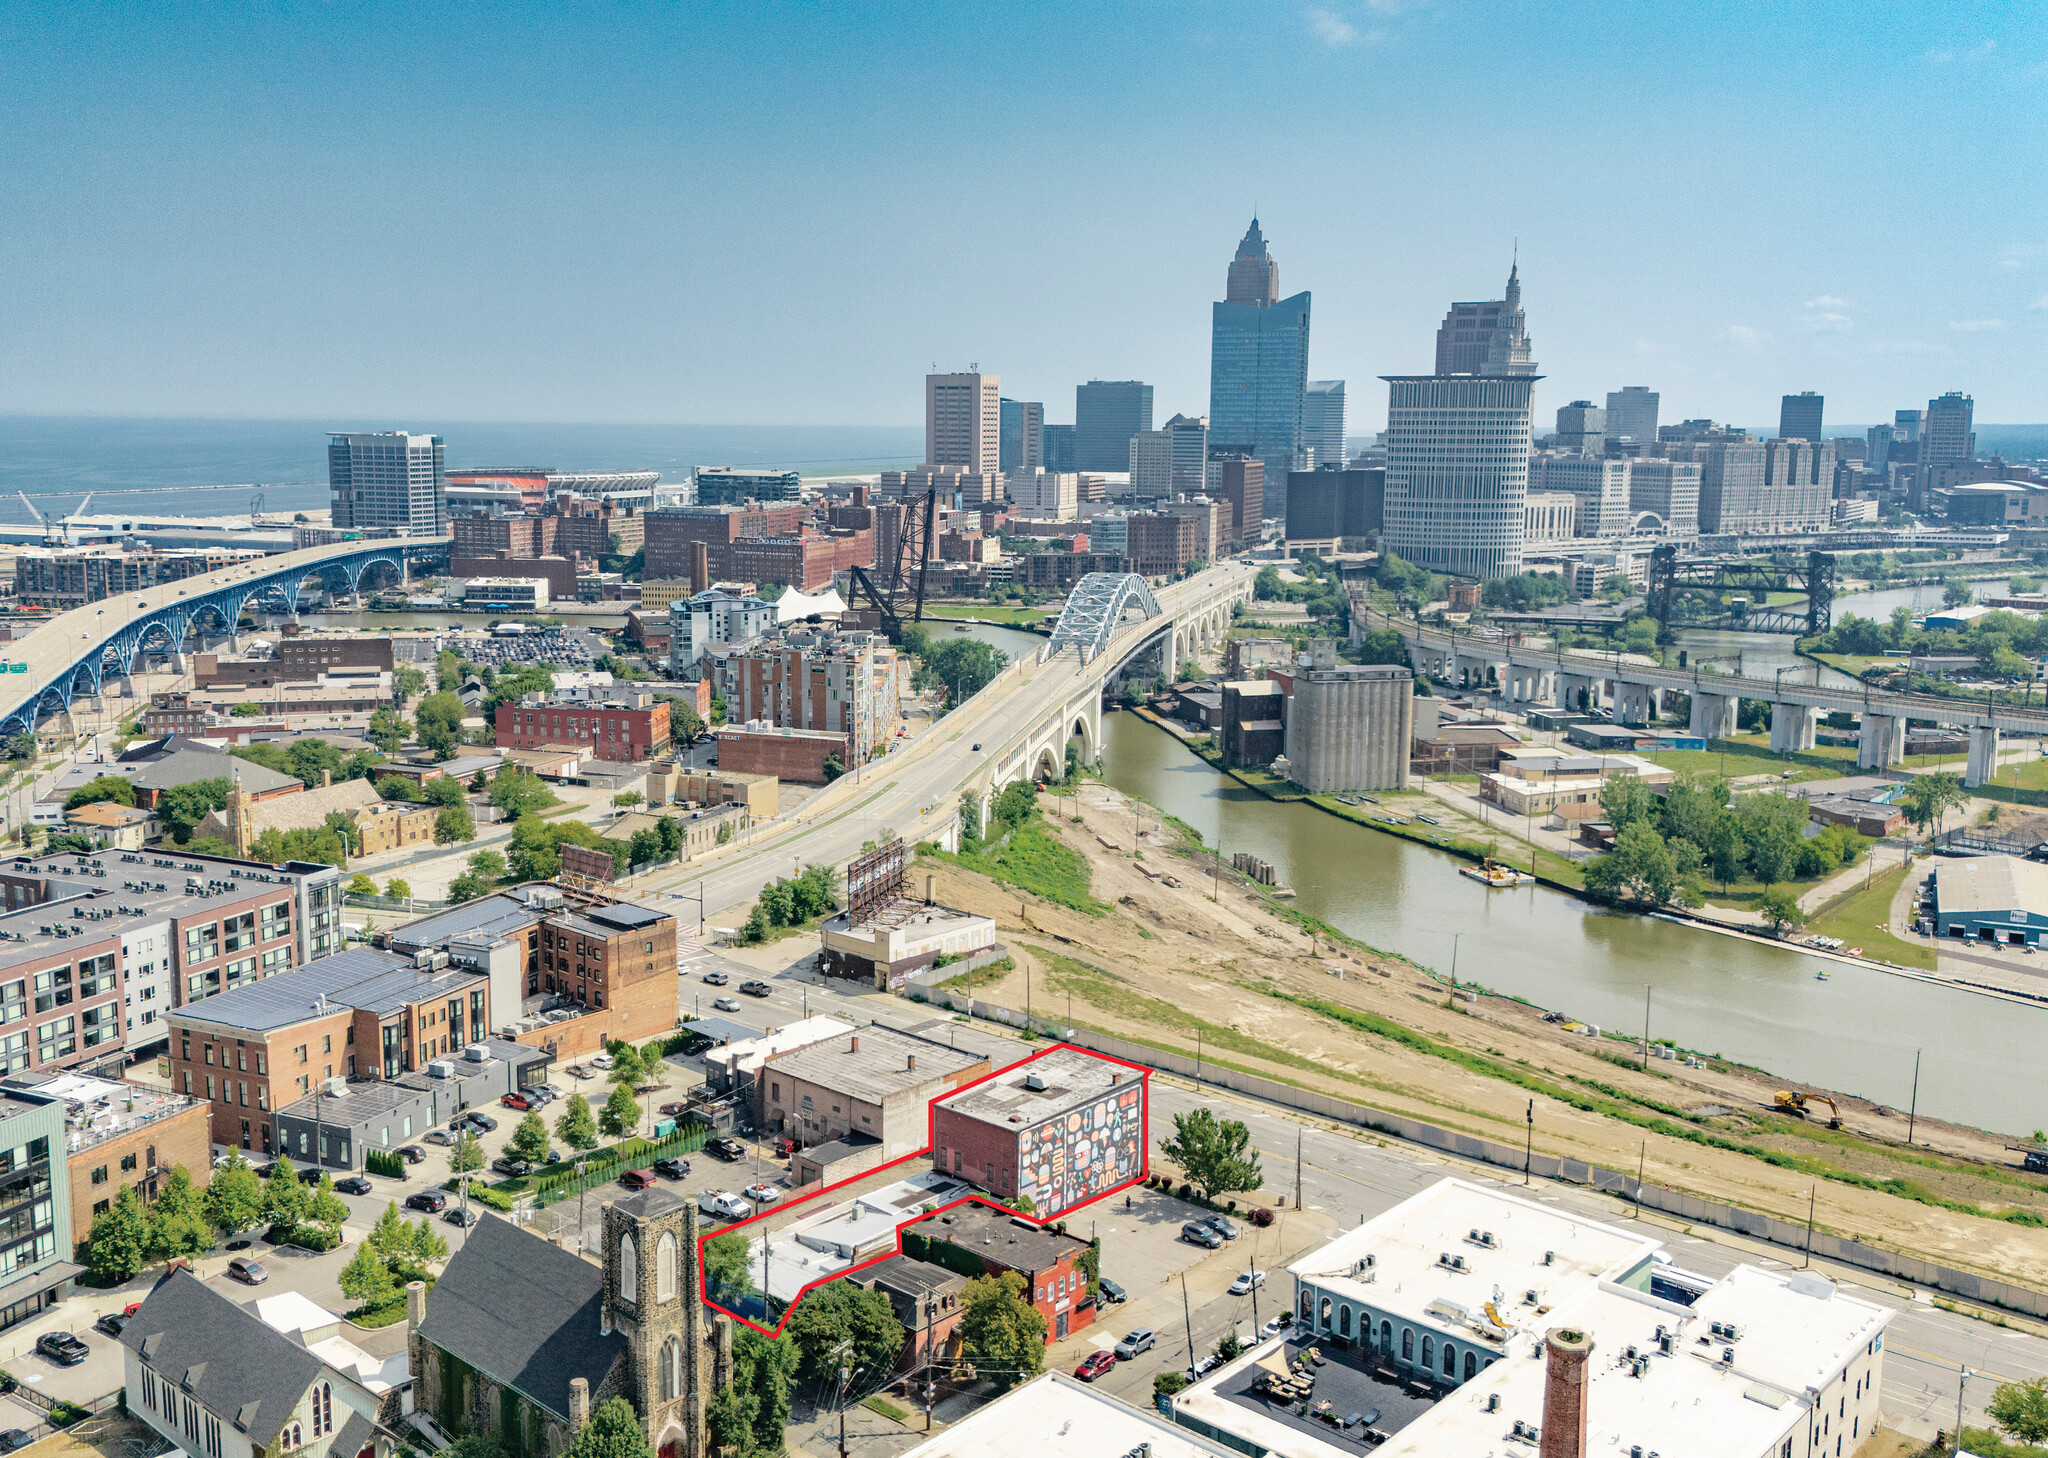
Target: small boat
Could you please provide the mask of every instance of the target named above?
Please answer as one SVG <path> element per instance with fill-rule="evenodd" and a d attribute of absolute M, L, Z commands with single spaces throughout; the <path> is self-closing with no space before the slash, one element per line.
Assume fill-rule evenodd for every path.
<path fill-rule="evenodd" d="M 966 633 L 971 631 L 970 626 L 962 624 L 955 627 L 953 631 L 960 633 Z"/>
<path fill-rule="evenodd" d="M 1815 980 L 1831 980 L 1831 974 L 1824 970 L 1815 973 Z"/>
<path fill-rule="evenodd" d="M 1460 874 L 1496 889 L 1508 888 L 1533 882 L 1535 878 L 1530 874 L 1487 858 L 1478 866 L 1465 866 L 1460 868 Z"/>
<path fill-rule="evenodd" d="M 1433 826 L 1440 825 L 1439 821 L 1431 815 L 1418 813 L 1412 819 Z"/>
<path fill-rule="evenodd" d="M 1381 803 L 1377 796 L 1370 795 L 1361 795 L 1359 798 L 1365 802 L 1377 805 Z"/>

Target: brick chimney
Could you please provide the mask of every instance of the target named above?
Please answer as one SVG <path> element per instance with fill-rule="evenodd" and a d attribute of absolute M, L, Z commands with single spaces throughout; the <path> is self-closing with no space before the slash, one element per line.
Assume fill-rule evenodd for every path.
<path fill-rule="evenodd" d="M 322 788 L 327 788 L 332 786 L 332 771 L 324 768 L 321 772 L 321 782 Z"/>
<path fill-rule="evenodd" d="M 915 1071 L 916 1065 L 915 1053 L 907 1054 L 906 1071 Z"/>
<path fill-rule="evenodd" d="M 849 1050 L 850 1054 L 859 1052 L 859 1039 L 857 1034 L 850 1037 Z"/>
<path fill-rule="evenodd" d="M 408 1336 L 416 1334 L 424 1319 L 427 1290 L 424 1281 L 415 1280 L 408 1282 L 405 1289 L 406 1297 L 406 1317 Z"/>
<path fill-rule="evenodd" d="M 1585 1458 L 1590 1376 L 1590 1359 L 1595 1345 L 1588 1332 L 1562 1326 L 1551 1330 L 1544 1338 L 1546 1367 L 1539 1449 L 1540 1458 Z"/>
<path fill-rule="evenodd" d="M 590 1397 L 588 1379 L 580 1376 L 571 1379 L 569 1401 L 569 1425 L 572 1435 L 580 1432 L 587 1426 L 590 1415 Z"/>

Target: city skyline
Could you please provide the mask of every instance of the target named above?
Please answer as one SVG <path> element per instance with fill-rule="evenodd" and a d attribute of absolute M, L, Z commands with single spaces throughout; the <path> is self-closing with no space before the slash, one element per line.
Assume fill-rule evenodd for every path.
<path fill-rule="evenodd" d="M 878 19 L 769 9 L 741 20 L 624 9 L 597 23 L 530 10 L 495 21 L 367 7 L 343 26 L 309 14 L 197 20 L 137 7 L 89 32 L 60 11 L 17 11 L 5 24 L 15 81 L 0 109 L 19 145 L 0 164 L 12 208 L 0 255 L 20 287 L 4 331 L 0 410 L 23 413 L 915 424 L 917 374 L 982 363 L 1019 398 L 1058 401 L 1090 377 L 1154 382 L 1161 416 L 1202 410 L 1208 386 L 1200 306 L 1216 297 L 1215 262 L 1255 209 L 1281 248 L 1288 286 L 1317 294 L 1314 377 L 1358 381 L 1428 368 L 1426 329 L 1519 241 L 1542 306 L 1545 373 L 1536 414 L 1641 381 L 1667 397 L 1667 412 L 1768 426 L 1782 394 L 1820 390 L 1834 419 L 1867 424 L 1953 389 L 1974 394 L 1983 421 L 2028 421 L 2048 386 L 2048 255 L 2019 179 L 2039 171 L 2028 58 L 2048 47 L 2043 17 L 2017 7 L 1936 7 L 1894 19 L 1815 7 L 1763 17 L 1521 11 L 1381 3 L 1247 12 L 1209 5 L 1111 27 L 1057 6 L 1013 18 L 887 11 Z M 1781 197 L 1877 188 L 1869 208 L 1815 208 L 1795 231 L 1685 184 L 1712 174 Z M 1669 182 L 1659 208 L 1595 207 L 1554 179 L 1585 164 L 1590 146 L 1606 172 Z M 900 221 L 917 199 L 948 196 L 1028 155 L 1031 186 L 999 189 L 993 212 Z M 1455 73 L 1516 96 L 1511 137 L 1486 109 L 1434 105 Z M 1264 99 L 1254 126 L 1208 106 L 1222 55 L 1236 84 Z M 407 196 L 404 229 L 378 224 L 377 193 Z M 365 52 L 430 58 L 383 72 L 358 65 Z M 1384 401 L 1359 399 L 1353 433 L 1379 428 Z M 959 129 L 955 89 L 989 103 Z M 416 311 L 403 332 L 375 326 L 393 304 Z"/>

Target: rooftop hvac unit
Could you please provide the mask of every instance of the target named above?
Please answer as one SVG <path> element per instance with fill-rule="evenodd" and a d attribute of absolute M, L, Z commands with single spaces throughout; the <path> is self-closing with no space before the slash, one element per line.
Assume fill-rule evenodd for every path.
<path fill-rule="evenodd" d="M 1046 1081 L 1042 1075 L 1036 1072 L 1027 1072 L 1023 1081 L 1024 1087 L 1033 1091 L 1045 1091 L 1048 1086 Z"/>
<path fill-rule="evenodd" d="M 444 950 L 437 950 L 432 955 L 430 970 L 439 970 L 448 967 L 451 959 L 449 953 Z"/>
<path fill-rule="evenodd" d="M 338 1098 L 344 1096 L 346 1092 L 346 1080 L 344 1076 L 335 1075 L 328 1077 L 325 1081 L 325 1093 L 330 1097 Z"/>
<path fill-rule="evenodd" d="M 432 949 L 423 949 L 415 953 L 414 958 L 415 967 L 421 969 L 431 969 L 432 961 L 435 954 Z"/>
<path fill-rule="evenodd" d="M 1498 1412 L 1500 1404 L 1500 1393 L 1489 1393 L 1485 1405 L 1485 1411 L 1489 1413 Z"/>
<path fill-rule="evenodd" d="M 483 1063 L 489 1060 L 490 1054 L 486 1045 L 479 1043 L 473 1043 L 466 1046 L 463 1051 L 463 1056 L 466 1061 L 473 1063 Z"/>
<path fill-rule="evenodd" d="M 437 1059 L 429 1062 L 426 1066 L 426 1073 L 430 1078 L 449 1079 L 456 1076 L 456 1066 L 453 1060 Z"/>

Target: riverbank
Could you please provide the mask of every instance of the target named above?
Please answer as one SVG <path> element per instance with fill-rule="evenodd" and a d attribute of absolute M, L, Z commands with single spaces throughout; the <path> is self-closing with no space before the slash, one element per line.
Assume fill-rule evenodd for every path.
<path fill-rule="evenodd" d="M 1111 787 L 1090 781 L 1057 805 L 1059 819 L 1045 828 L 1090 862 L 1090 899 L 1117 906 L 1109 917 L 1018 894 L 967 868 L 926 858 L 942 901 L 993 917 L 1018 965 L 974 990 L 978 998 L 1391 1110 L 1492 1140 L 1521 1143 L 1533 1103 L 1535 1148 L 1614 1169 L 1643 1169 L 1649 1181 L 1803 1222 L 1808 1192 L 1820 1180 L 1816 1224 L 1954 1264 L 2023 1280 L 2048 1281 L 2048 1183 L 2002 1167 L 2003 1139 L 1968 1127 L 1920 1118 L 1915 1147 L 1905 1146 L 1900 1110 L 1838 1094 L 1846 1129 L 1838 1132 L 1782 1115 L 1773 1105 L 1781 1079 L 1709 1054 L 1642 1057 L 1640 1044 L 1444 976 L 1412 960 L 1365 945 L 1247 883 L 1214 851 Z"/>

